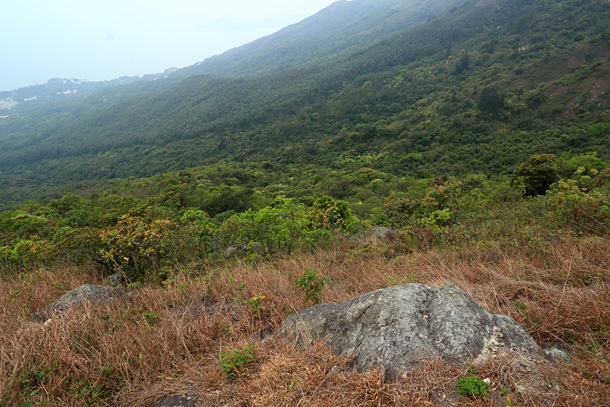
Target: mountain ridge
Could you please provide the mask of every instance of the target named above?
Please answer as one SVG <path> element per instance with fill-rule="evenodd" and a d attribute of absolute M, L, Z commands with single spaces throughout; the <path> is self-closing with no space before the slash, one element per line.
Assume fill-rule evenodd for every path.
<path fill-rule="evenodd" d="M 451 8 L 463 4 L 466 0 L 435 0 L 426 2 L 425 8 L 419 0 L 385 0 L 381 1 L 361 0 L 341 0 L 300 22 L 287 27 L 273 34 L 207 59 L 193 66 L 184 68 L 174 74 L 182 77 L 198 74 L 245 77 L 258 76 L 276 72 L 293 67 L 319 63 L 351 52 L 355 49 L 361 49 L 379 39 L 416 26 L 442 14 Z"/>

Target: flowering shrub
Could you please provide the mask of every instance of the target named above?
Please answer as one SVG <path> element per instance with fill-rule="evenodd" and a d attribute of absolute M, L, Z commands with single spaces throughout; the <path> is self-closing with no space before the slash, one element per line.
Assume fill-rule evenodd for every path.
<path fill-rule="evenodd" d="M 450 224 L 455 221 L 458 211 L 462 204 L 462 183 L 451 178 L 446 180 L 435 180 L 432 186 L 428 189 L 423 197 L 419 199 L 396 199 L 385 204 L 384 211 L 387 219 L 386 222 L 390 227 L 404 227 L 415 224 L 422 226 L 433 226 Z"/>
<path fill-rule="evenodd" d="M 101 229 L 97 237 L 100 248 L 99 253 L 108 266 L 123 271 L 132 280 L 140 280 L 148 271 L 156 273 L 159 278 L 162 266 L 170 260 L 177 261 L 186 250 L 183 245 L 190 240 L 181 238 L 178 225 L 170 220 L 161 218 L 147 222 L 141 218 L 123 214 L 115 225 Z"/>
<path fill-rule="evenodd" d="M 339 230 L 346 231 L 350 229 L 355 223 L 348 203 L 344 201 L 338 201 L 328 197 L 323 197 L 314 202 L 308 213 L 313 229 L 325 229 L 331 231 Z"/>
<path fill-rule="evenodd" d="M 7 271 L 15 271 L 24 268 L 30 268 L 35 265 L 40 264 L 46 261 L 56 260 L 55 257 L 56 248 L 52 243 L 46 240 L 37 238 L 35 235 L 32 239 L 19 239 L 11 245 L 0 246 L 0 265 L 3 265 Z"/>
<path fill-rule="evenodd" d="M 610 197 L 598 191 L 587 192 L 587 189 L 579 186 L 579 181 L 572 179 L 559 181 L 551 193 L 548 200 L 551 210 L 547 215 L 550 218 L 561 225 L 566 226 L 580 233 L 585 233 L 605 234 L 610 233 Z"/>

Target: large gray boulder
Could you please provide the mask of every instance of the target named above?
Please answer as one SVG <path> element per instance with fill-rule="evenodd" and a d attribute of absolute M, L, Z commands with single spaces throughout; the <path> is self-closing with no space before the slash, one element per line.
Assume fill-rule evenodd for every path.
<path fill-rule="evenodd" d="M 531 336 L 513 318 L 488 312 L 459 288 L 450 284 L 438 289 L 421 284 L 407 284 L 374 291 L 344 302 L 317 305 L 294 314 L 286 318 L 280 328 L 280 336 L 303 343 L 325 338 L 333 351 L 344 357 L 354 353 L 353 365 L 359 372 L 374 367 L 384 367 L 387 378 L 394 378 L 401 373 L 412 369 L 420 359 L 432 356 L 440 357 L 447 362 L 457 364 L 477 362 L 506 351 L 515 351 L 524 355 L 538 355 L 542 352 Z"/>
<path fill-rule="evenodd" d="M 45 322 L 49 320 L 52 315 L 62 314 L 77 305 L 82 305 L 87 302 L 95 305 L 106 304 L 115 304 L 120 300 L 124 300 L 129 294 L 129 290 L 122 288 L 116 288 L 87 284 L 76 288 L 70 291 L 32 316 L 30 319 L 36 322 Z"/>

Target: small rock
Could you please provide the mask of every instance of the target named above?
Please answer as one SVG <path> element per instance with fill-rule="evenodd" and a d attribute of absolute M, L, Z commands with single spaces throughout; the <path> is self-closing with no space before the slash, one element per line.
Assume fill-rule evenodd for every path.
<path fill-rule="evenodd" d="M 126 277 L 123 273 L 119 272 L 118 272 L 114 274 L 113 274 L 106 279 L 107 284 L 112 287 L 126 287 L 128 283 L 128 281 Z"/>
<path fill-rule="evenodd" d="M 586 287 L 589 289 L 593 291 L 597 291 L 601 290 L 605 291 L 610 292 L 610 281 L 604 281 L 606 282 L 599 283 L 595 283 L 588 286 Z"/>
<path fill-rule="evenodd" d="M 260 330 L 251 336 L 251 338 L 255 341 L 263 341 L 268 338 L 274 335 L 276 330 L 273 326 L 270 326 Z"/>
<path fill-rule="evenodd" d="M 224 254 L 225 257 L 230 257 L 246 250 L 246 247 L 245 247 L 241 245 L 232 245 L 225 249 Z"/>
<path fill-rule="evenodd" d="M 353 241 L 361 241 L 369 239 L 374 236 L 379 239 L 384 239 L 392 229 L 385 227 L 375 227 L 368 229 L 350 237 L 348 240 Z"/>
<path fill-rule="evenodd" d="M 120 300 L 124 300 L 129 294 L 128 290 L 121 288 L 113 288 L 104 286 L 90 285 L 83 285 L 72 290 L 65 294 L 56 301 L 50 304 L 29 318 L 32 321 L 47 324 L 52 315 L 64 314 L 75 306 L 80 305 L 86 302 L 97 305 L 102 304 L 115 304 Z"/>
<path fill-rule="evenodd" d="M 328 377 L 336 376 L 336 375 L 340 373 L 345 372 L 345 369 L 344 369 L 339 366 L 336 365 L 332 367 L 332 368 L 328 375 Z"/>
<path fill-rule="evenodd" d="M 160 401 L 152 407 L 196 407 L 197 403 L 197 397 L 188 395 L 173 395 Z"/>

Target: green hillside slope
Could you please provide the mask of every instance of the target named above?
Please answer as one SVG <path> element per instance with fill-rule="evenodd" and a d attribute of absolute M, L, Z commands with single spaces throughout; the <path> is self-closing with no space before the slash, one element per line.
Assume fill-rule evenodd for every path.
<path fill-rule="evenodd" d="M 349 56 L 320 65 L 287 70 L 271 75 L 248 79 L 192 77 L 167 90 L 122 101 L 52 127 L 41 125 L 0 139 L 0 168 L 2 184 L 2 206 L 27 197 L 42 197 L 37 185 L 45 185 L 46 195 L 68 189 L 78 189 L 81 183 L 133 176 L 144 176 L 227 160 L 246 161 L 273 161 L 291 165 L 313 165 L 344 169 L 369 167 L 395 174 L 462 174 L 474 171 L 496 174 L 509 172 L 532 153 L 598 152 L 602 158 L 608 157 L 610 131 L 608 107 L 610 20 L 610 4 L 604 1 L 533 1 L 470 2 L 442 17 L 416 29 L 406 31 Z M 0 122 L 5 135 L 7 126 L 27 122 L 27 116 Z"/>

